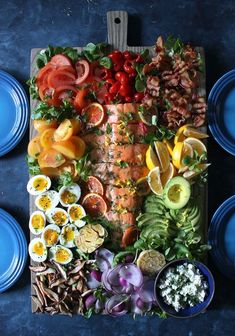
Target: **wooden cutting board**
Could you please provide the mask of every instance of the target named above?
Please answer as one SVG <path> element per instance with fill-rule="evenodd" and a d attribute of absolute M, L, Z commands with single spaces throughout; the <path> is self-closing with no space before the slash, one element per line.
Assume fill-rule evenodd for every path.
<path fill-rule="evenodd" d="M 111 11 L 107 13 L 107 16 L 108 44 L 110 44 L 111 49 L 117 49 L 122 51 L 129 50 L 135 52 L 140 52 L 145 49 L 149 49 L 150 55 L 153 56 L 154 54 L 154 46 L 128 46 L 127 43 L 128 21 L 128 13 L 125 11 Z M 201 206 L 203 213 L 203 221 L 205 236 L 207 231 L 207 185 L 202 191 L 201 200 L 202 198 Z M 31 57 L 30 76 L 35 76 L 38 71 L 36 64 L 37 54 L 44 49 L 37 48 L 31 49 Z M 199 95 L 205 97 L 206 97 L 205 84 L 205 75 L 203 75 L 200 80 Z M 36 208 L 34 203 L 35 197 L 30 195 L 29 202 L 29 206 L 30 214 L 37 209 Z M 33 125 L 32 118 L 30 121 L 30 139 L 36 136 L 37 132 L 34 130 Z M 37 105 L 37 101 L 33 100 L 30 96 L 30 106 L 32 112 Z M 204 61 L 204 52 L 203 48 L 199 47 L 197 49 L 200 53 Z M 36 306 L 32 300 L 32 312 L 36 312 Z M 35 278 L 33 271 L 31 274 L 31 284 L 34 282 Z M 83 47 L 74 47 L 80 52 L 82 51 Z M 34 239 L 34 235 L 31 232 L 30 239 Z M 31 286 L 31 292 L 34 296 L 34 290 Z M 155 42 L 154 39 L 158 36 L 153 36 L 153 42 Z M 32 260 L 31 264 L 35 264 Z"/>

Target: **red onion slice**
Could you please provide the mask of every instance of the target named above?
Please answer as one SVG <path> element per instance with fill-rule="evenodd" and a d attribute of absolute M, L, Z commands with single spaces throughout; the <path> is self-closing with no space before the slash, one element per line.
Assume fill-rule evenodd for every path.
<path fill-rule="evenodd" d="M 97 266 L 98 264 L 99 269 L 103 272 L 107 271 L 108 269 L 112 267 L 113 257 L 114 259 L 114 254 L 107 249 L 103 248 L 101 248 L 96 251 L 96 257 L 95 255 Z"/>
<path fill-rule="evenodd" d="M 146 303 L 153 303 L 155 299 L 154 296 L 154 280 L 152 279 L 147 279 L 146 281 L 145 279 L 143 285 L 139 288 L 138 293 L 141 300 Z"/>
<path fill-rule="evenodd" d="M 129 296 L 125 295 L 114 295 L 109 299 L 107 300 L 105 306 L 106 313 L 112 316 L 120 316 L 125 315 L 128 311 Z"/>
<path fill-rule="evenodd" d="M 119 276 L 123 278 L 128 282 L 134 286 L 136 287 L 140 287 L 142 285 L 143 281 L 143 276 L 139 268 L 134 264 L 130 263 L 131 264 L 127 264 L 121 265 L 120 269 Z"/>

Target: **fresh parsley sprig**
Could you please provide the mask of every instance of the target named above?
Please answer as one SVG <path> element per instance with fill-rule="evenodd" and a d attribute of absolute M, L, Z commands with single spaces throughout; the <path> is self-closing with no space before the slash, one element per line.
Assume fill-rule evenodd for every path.
<path fill-rule="evenodd" d="M 59 107 L 50 106 L 45 102 L 40 102 L 32 113 L 32 119 L 36 120 L 38 119 L 51 120 L 55 119 L 59 122 L 62 122 L 63 120 L 69 118 L 67 119 L 73 118 L 76 114 L 76 113 L 73 106 L 67 101 L 63 101 L 61 106 Z"/>
<path fill-rule="evenodd" d="M 33 176 L 41 173 L 40 168 L 38 164 L 38 163 L 37 159 L 36 159 L 31 156 L 27 155 L 26 157 L 26 161 L 28 166 L 28 170 L 30 175 Z"/>

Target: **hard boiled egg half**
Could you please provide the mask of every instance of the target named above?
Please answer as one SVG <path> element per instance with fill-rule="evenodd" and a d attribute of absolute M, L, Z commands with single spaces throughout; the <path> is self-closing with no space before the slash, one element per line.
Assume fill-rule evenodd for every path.
<path fill-rule="evenodd" d="M 51 225 L 46 226 L 42 233 L 42 235 L 41 237 L 43 241 L 47 247 L 50 247 L 57 244 L 58 240 L 59 240 L 60 230 L 59 226 L 53 224 L 49 224 Z"/>
<path fill-rule="evenodd" d="M 36 197 L 35 202 L 36 207 L 40 210 L 44 211 L 45 212 L 50 210 L 54 208 L 58 205 L 59 201 L 59 196 L 57 192 L 53 190 L 49 190 L 40 195 Z"/>
<path fill-rule="evenodd" d="M 67 212 L 63 209 L 58 207 L 52 209 L 46 213 L 46 217 L 49 223 L 58 225 L 59 226 L 63 226 L 67 224 L 69 220 L 69 216 Z"/>
<path fill-rule="evenodd" d="M 50 248 L 49 252 L 49 256 L 50 260 L 53 260 L 58 263 L 64 265 L 70 263 L 73 257 L 73 254 L 71 250 L 61 245 L 57 245 Z"/>
<path fill-rule="evenodd" d="M 46 260 L 47 258 L 47 250 L 46 246 L 44 242 L 41 238 L 35 238 L 30 242 L 29 246 L 28 251 L 29 249 L 29 254 L 32 260 L 38 262 L 42 262 Z"/>
<path fill-rule="evenodd" d="M 41 211 L 35 211 L 31 214 L 29 222 L 29 228 L 31 232 L 35 235 L 37 235 L 41 234 L 45 227 L 46 223 L 46 218 L 45 214 Z"/>
<path fill-rule="evenodd" d="M 75 225 L 71 224 L 65 225 L 62 229 L 60 237 L 60 241 L 61 245 L 62 245 L 69 248 L 75 247 L 75 239 L 78 234 L 78 230 Z"/>
<path fill-rule="evenodd" d="M 72 204 L 77 202 L 79 199 L 81 195 L 81 189 L 78 184 L 74 184 L 76 183 L 73 184 L 69 186 L 63 186 L 59 191 L 59 198 L 60 202 L 64 207 L 68 207 Z"/>
<path fill-rule="evenodd" d="M 86 214 L 85 210 L 81 205 L 77 204 L 73 204 L 69 206 L 67 211 L 68 211 L 69 218 L 71 223 L 74 223 L 78 228 L 82 227 L 87 223 L 83 220 L 80 220 L 87 215 Z"/>
<path fill-rule="evenodd" d="M 45 192 L 50 189 L 51 185 L 51 181 L 49 177 L 45 175 L 36 175 L 29 179 L 27 186 L 27 191 L 32 195 L 39 195 Z"/>

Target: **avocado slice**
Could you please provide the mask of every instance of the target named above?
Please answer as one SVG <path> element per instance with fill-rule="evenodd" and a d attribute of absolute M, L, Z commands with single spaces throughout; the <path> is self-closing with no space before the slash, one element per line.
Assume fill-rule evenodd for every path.
<path fill-rule="evenodd" d="M 164 188 L 163 193 L 163 200 L 166 207 L 170 209 L 180 209 L 182 208 L 188 203 L 191 193 L 190 183 L 184 178 L 180 176 L 176 176 L 170 180 L 169 181 Z"/>

